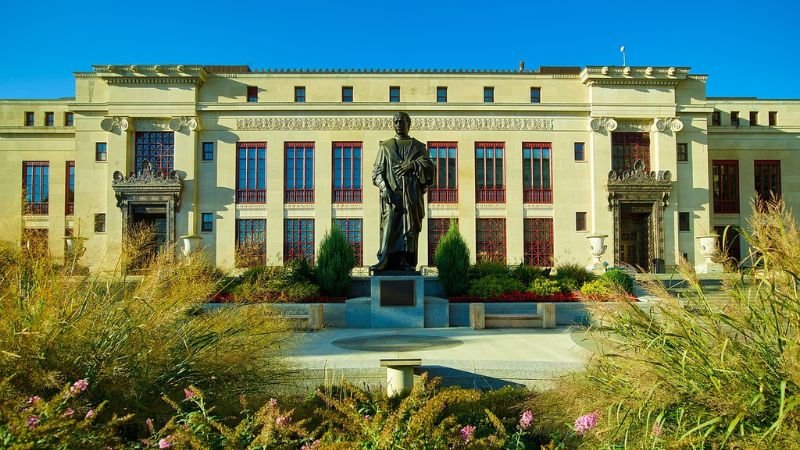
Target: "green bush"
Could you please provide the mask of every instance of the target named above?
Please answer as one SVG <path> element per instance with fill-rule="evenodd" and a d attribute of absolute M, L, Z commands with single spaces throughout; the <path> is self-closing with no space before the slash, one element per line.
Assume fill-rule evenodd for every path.
<path fill-rule="evenodd" d="M 581 294 L 588 299 L 598 301 L 606 299 L 613 293 L 614 283 L 610 280 L 602 277 L 592 281 L 588 282 L 581 286 L 580 291 Z"/>
<path fill-rule="evenodd" d="M 562 287 L 562 292 L 579 291 L 584 284 L 595 279 L 595 275 L 583 267 L 576 263 L 567 263 L 556 266 L 556 273 L 555 277 Z"/>
<path fill-rule="evenodd" d="M 469 269 L 469 275 L 470 279 L 478 279 L 489 275 L 504 276 L 511 276 L 511 272 L 506 262 L 489 260 L 487 261 L 479 261 Z"/>
<path fill-rule="evenodd" d="M 469 251 L 466 243 L 460 233 L 457 225 L 455 221 L 451 221 L 449 229 L 441 239 L 435 251 L 435 261 L 438 272 L 438 277 L 447 295 L 451 296 L 462 295 L 469 289 L 469 279 L 466 275 L 469 270 Z"/>
<path fill-rule="evenodd" d="M 523 263 L 511 269 L 511 273 L 514 278 L 518 280 L 525 285 L 528 285 L 532 282 L 537 278 L 546 277 L 545 272 L 542 268 L 534 266 L 527 265 Z"/>
<path fill-rule="evenodd" d="M 561 285 L 557 281 L 544 277 L 539 277 L 533 279 L 529 286 L 528 291 L 535 294 L 539 295 L 544 296 L 552 295 L 561 291 Z"/>
<path fill-rule="evenodd" d="M 321 243 L 317 263 L 317 269 L 316 273 L 320 289 L 324 294 L 334 296 L 346 296 L 351 279 L 350 273 L 355 264 L 355 258 L 353 248 L 339 228 L 334 224 L 330 231 L 325 234 Z"/>
<path fill-rule="evenodd" d="M 624 290 L 625 292 L 629 293 L 633 293 L 633 278 L 626 273 L 620 269 L 616 268 L 611 268 L 601 275 L 600 279 L 608 280 L 613 284 Z"/>
<path fill-rule="evenodd" d="M 525 286 L 519 281 L 507 275 L 497 275 L 495 274 L 482 277 L 472 282 L 468 291 L 469 295 L 485 298 L 489 298 L 512 292 L 521 292 L 525 291 Z"/>

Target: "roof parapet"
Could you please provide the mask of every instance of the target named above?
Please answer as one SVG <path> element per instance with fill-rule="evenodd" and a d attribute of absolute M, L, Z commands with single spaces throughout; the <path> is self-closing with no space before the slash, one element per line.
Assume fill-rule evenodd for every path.
<path fill-rule="evenodd" d="M 112 85 L 139 84 L 192 84 L 196 86 L 202 85 L 206 80 L 208 72 L 200 65 L 93 65 L 94 72 L 105 81 Z"/>
<path fill-rule="evenodd" d="M 580 74 L 582 82 L 587 85 L 650 85 L 673 86 L 686 79 L 689 74 L 690 67 L 683 67 L 623 66 L 587 66 Z"/>

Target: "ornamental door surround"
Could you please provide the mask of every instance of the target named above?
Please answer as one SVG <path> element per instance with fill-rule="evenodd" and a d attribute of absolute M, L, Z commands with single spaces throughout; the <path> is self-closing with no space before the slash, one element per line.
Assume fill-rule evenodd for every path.
<path fill-rule="evenodd" d="M 648 173 L 644 171 L 644 163 L 637 159 L 632 170 L 615 171 L 611 170 L 608 175 L 607 187 L 608 195 L 608 209 L 613 212 L 614 226 L 614 262 L 616 266 L 622 262 L 621 233 L 622 204 L 652 205 L 648 227 L 648 258 L 651 272 L 664 272 L 664 241 L 663 212 L 667 206 L 672 185 L 671 172 L 667 171 L 652 172 Z"/>

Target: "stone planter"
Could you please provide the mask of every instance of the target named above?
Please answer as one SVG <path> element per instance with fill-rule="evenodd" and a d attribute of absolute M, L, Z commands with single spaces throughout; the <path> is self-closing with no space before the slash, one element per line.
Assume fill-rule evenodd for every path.
<path fill-rule="evenodd" d="M 596 234 L 585 237 L 589 240 L 589 247 L 592 259 L 592 262 L 587 266 L 587 270 L 595 272 L 601 272 L 605 270 L 605 266 L 601 262 L 601 258 L 607 249 L 607 245 L 604 243 L 608 235 L 602 235 Z"/>
<path fill-rule="evenodd" d="M 202 237 L 195 235 L 187 235 L 179 237 L 181 252 L 185 258 L 194 252 L 199 248 Z"/>
<path fill-rule="evenodd" d="M 719 273 L 723 272 L 723 268 L 721 264 L 713 262 L 712 259 L 716 253 L 717 249 L 716 247 L 718 239 L 718 234 L 707 234 L 698 236 L 697 239 L 700 252 L 704 259 L 702 263 L 696 265 L 695 269 L 697 273 Z"/>

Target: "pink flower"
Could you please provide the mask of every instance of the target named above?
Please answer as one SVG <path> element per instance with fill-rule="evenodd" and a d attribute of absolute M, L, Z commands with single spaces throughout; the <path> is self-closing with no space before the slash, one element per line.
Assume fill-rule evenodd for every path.
<path fill-rule="evenodd" d="M 533 418 L 533 414 L 531 410 L 527 410 L 525 411 L 524 411 L 520 419 L 519 424 L 521 430 L 527 430 L 530 426 L 532 422 Z"/>
<path fill-rule="evenodd" d="M 37 396 L 32 396 L 27 399 L 27 404 L 30 405 L 34 405 L 34 406 L 40 402 L 41 401 L 41 397 Z"/>
<path fill-rule="evenodd" d="M 84 392 L 88 387 L 89 384 L 87 379 L 82 379 L 75 381 L 70 388 L 70 392 L 73 394 L 76 394 Z"/>
<path fill-rule="evenodd" d="M 36 428 L 40 422 L 40 417 L 36 415 L 31 415 L 27 420 L 27 426 L 31 429 Z"/>
<path fill-rule="evenodd" d="M 583 435 L 587 432 L 596 427 L 598 422 L 599 416 L 599 411 L 594 411 L 594 412 L 586 414 L 577 418 L 575 422 L 574 429 L 579 435 Z"/>
<path fill-rule="evenodd" d="M 273 398 L 269 398 L 271 399 L 268 401 L 269 406 L 274 408 L 278 406 L 278 402 L 277 399 Z"/>
<path fill-rule="evenodd" d="M 96 414 L 94 410 L 93 409 L 89 409 L 91 410 L 88 410 L 85 416 L 85 420 L 87 420 L 92 419 L 95 415 Z"/>
<path fill-rule="evenodd" d="M 659 423 L 658 422 L 654 422 L 651 429 L 651 433 L 653 436 L 660 437 L 662 434 L 662 429 Z"/>
<path fill-rule="evenodd" d="M 470 442 L 476 429 L 476 427 L 471 425 L 465 425 L 460 431 L 461 439 L 466 443 Z"/>
<path fill-rule="evenodd" d="M 158 448 L 160 449 L 164 449 L 171 448 L 172 444 L 172 435 L 169 435 L 164 438 L 160 439 L 158 443 Z"/>
<path fill-rule="evenodd" d="M 277 426 L 282 427 L 282 428 L 287 426 L 290 422 L 291 418 L 287 416 L 281 416 L 277 417 L 276 422 Z"/>
<path fill-rule="evenodd" d="M 196 396 L 197 394 L 196 392 L 191 389 L 185 388 L 184 389 L 184 395 L 186 400 L 190 399 Z"/>
<path fill-rule="evenodd" d="M 147 431 L 152 434 L 154 430 L 154 426 L 152 418 L 148 418 L 145 422 Z"/>
<path fill-rule="evenodd" d="M 63 413 L 63 417 L 67 418 L 71 418 L 74 414 L 74 409 L 70 407 L 69 407 L 65 409 Z"/>
<path fill-rule="evenodd" d="M 320 440 L 318 439 L 309 444 L 308 443 L 303 445 L 300 449 L 301 450 L 313 450 L 317 449 L 320 443 Z"/>
<path fill-rule="evenodd" d="M 371 418 L 371 416 L 369 415 L 364 415 L 363 417 L 365 421 L 369 421 Z"/>

